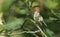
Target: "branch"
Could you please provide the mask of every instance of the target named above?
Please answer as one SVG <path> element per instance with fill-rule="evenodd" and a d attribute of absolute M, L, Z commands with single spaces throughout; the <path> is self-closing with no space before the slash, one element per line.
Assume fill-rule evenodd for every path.
<path fill-rule="evenodd" d="M 35 25 L 41 33 L 42 37 L 47 37 L 47 36 L 39 26 L 40 25 L 36 24 L 36 22 L 31 19 L 30 19 Z"/>
<path fill-rule="evenodd" d="M 35 30 L 37 31 L 23 31 L 19 33 L 9 34 L 6 35 L 18 35 L 26 33 L 36 34 L 34 33 L 40 32 L 40 30 Z M 1 36 L 7 36 L 3 33 L 1 34 L 0 35 Z"/>
<path fill-rule="evenodd" d="M 40 30 L 42 37 L 47 37 L 47 36 L 43 31 L 37 24 L 36 27 Z"/>

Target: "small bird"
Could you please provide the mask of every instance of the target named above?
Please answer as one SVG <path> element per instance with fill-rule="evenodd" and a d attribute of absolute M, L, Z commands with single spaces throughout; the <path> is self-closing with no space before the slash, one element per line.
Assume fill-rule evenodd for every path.
<path fill-rule="evenodd" d="M 45 24 L 44 25 L 47 27 L 46 23 L 44 22 L 43 18 L 40 14 L 41 10 L 40 7 L 34 7 L 34 16 L 33 17 L 35 21 L 40 23 L 41 25 Z M 43 24 L 42 24 L 42 23 L 43 23 Z"/>

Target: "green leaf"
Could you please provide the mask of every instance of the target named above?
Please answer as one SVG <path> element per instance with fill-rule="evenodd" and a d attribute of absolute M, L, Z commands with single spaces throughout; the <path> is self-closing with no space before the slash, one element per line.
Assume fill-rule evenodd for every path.
<path fill-rule="evenodd" d="M 4 29 L 3 25 L 0 25 L 0 33 L 3 29 L 4 31 Z"/>
<path fill-rule="evenodd" d="M 2 5 L 2 11 L 4 12 L 8 11 L 9 8 L 14 1 L 17 1 L 15 0 L 4 0 L 3 4 Z"/>
<path fill-rule="evenodd" d="M 49 17 L 50 20 L 58 20 L 58 19 L 53 17 Z"/>
<path fill-rule="evenodd" d="M 33 2 L 32 5 L 32 7 L 41 5 L 37 2 Z"/>
<path fill-rule="evenodd" d="M 28 14 L 29 10 L 28 12 L 28 9 L 19 9 L 21 10 L 17 13 L 22 14 Z"/>
<path fill-rule="evenodd" d="M 13 30 L 11 34 L 12 36 L 9 37 L 25 37 L 24 34 L 20 34 L 20 32 L 22 32 L 21 28 L 20 30 L 14 31 Z M 12 35 L 14 34 L 16 34 L 16 35 Z"/>
<path fill-rule="evenodd" d="M 14 16 L 9 16 L 7 20 L 7 22 L 11 22 L 19 18 L 16 17 Z"/>
<path fill-rule="evenodd" d="M 44 3 L 47 8 L 52 9 L 56 9 L 58 7 L 59 1 L 57 0 L 45 0 L 45 2 Z"/>
<path fill-rule="evenodd" d="M 43 20 L 47 23 L 53 22 L 51 21 L 53 20 L 48 19 Z"/>
<path fill-rule="evenodd" d="M 48 37 L 54 37 L 54 32 L 50 31 L 52 30 L 46 29 L 45 32 Z"/>
<path fill-rule="evenodd" d="M 14 30 L 20 28 L 23 23 L 24 23 L 24 19 L 22 18 L 18 19 L 16 19 L 11 22 L 9 22 L 3 26 L 5 27 L 4 28 L 8 30 Z"/>

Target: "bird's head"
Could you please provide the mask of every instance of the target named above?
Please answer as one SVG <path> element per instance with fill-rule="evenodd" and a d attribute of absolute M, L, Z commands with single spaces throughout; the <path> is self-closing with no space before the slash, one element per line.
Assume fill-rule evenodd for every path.
<path fill-rule="evenodd" d="M 35 6 L 34 8 L 33 6 L 33 11 L 36 12 L 41 12 L 41 10 L 40 6 Z"/>

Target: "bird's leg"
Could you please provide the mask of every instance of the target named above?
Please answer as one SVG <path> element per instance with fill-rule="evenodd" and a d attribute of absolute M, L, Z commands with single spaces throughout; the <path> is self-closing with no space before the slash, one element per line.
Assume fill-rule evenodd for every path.
<path fill-rule="evenodd" d="M 42 27 L 42 23 L 40 22 L 39 23 Z"/>
<path fill-rule="evenodd" d="M 42 22 L 47 28 L 47 24 L 43 21 Z"/>

